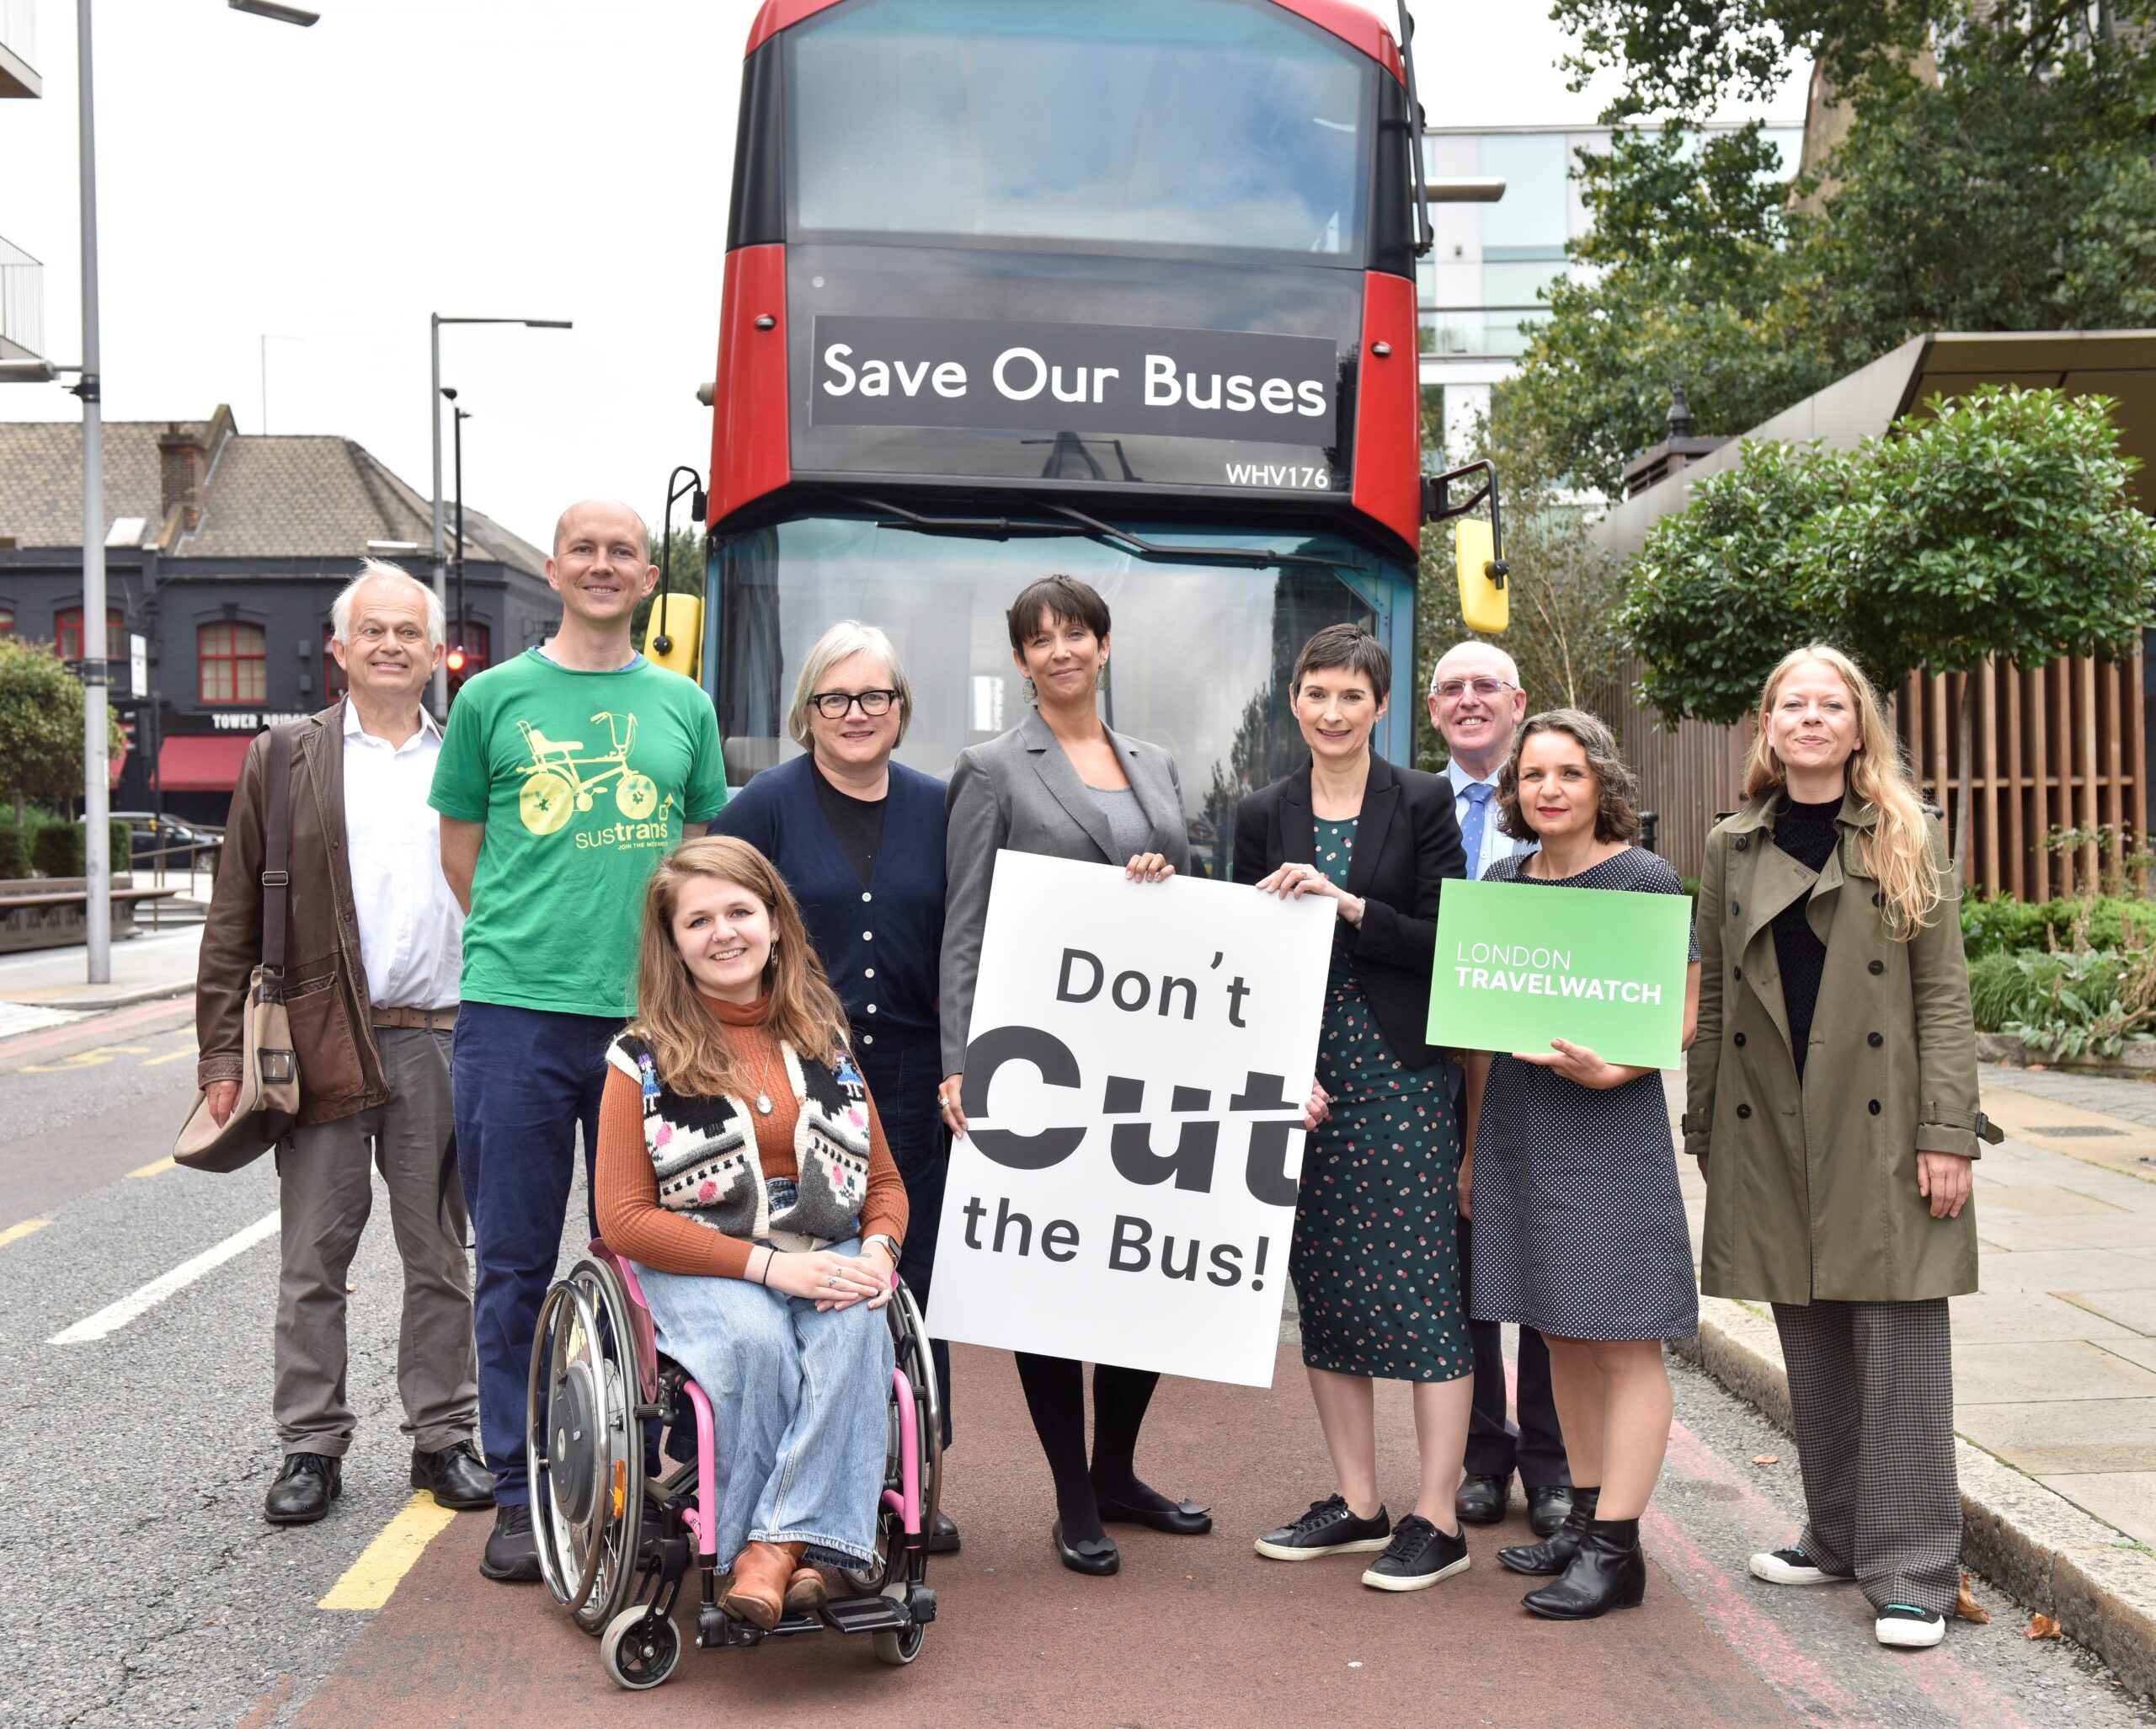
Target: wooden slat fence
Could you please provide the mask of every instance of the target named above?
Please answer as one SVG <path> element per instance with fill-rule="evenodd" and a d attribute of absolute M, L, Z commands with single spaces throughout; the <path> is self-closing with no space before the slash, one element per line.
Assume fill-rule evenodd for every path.
<path fill-rule="evenodd" d="M 2142 651 L 2116 664 L 2078 657 L 2028 670 L 1999 662 L 1968 675 L 1913 674 L 1893 703 L 1895 724 L 1928 798 L 1955 820 L 1961 768 L 1959 723 L 1965 686 L 1973 687 L 1970 888 L 2036 901 L 2073 894 L 2124 868 L 2126 850 L 2143 837 L 2148 770 Z M 1657 849 L 1688 877 L 1698 874 L 1706 833 L 1716 814 L 1737 808 L 1752 726 L 1718 727 L 1690 721 L 1668 729 L 1629 697 L 1619 718 L 1625 754 L 1640 776 L 1642 808 L 1658 813 Z M 2061 851 L 2043 841 L 2063 830 L 2103 830 L 2102 837 Z"/>

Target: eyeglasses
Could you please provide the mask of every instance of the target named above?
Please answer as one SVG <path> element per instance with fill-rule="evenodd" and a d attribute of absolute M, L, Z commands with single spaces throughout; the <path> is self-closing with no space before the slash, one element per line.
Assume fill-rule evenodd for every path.
<path fill-rule="evenodd" d="M 852 707 L 857 703 L 865 717 L 878 718 L 888 712 L 901 694 L 894 689 L 872 689 L 854 693 L 831 691 L 814 694 L 808 700 L 824 718 L 835 720 L 843 719 Z"/>
<path fill-rule="evenodd" d="M 1499 679 L 1486 676 L 1469 680 L 1452 679 L 1438 682 L 1432 687 L 1432 694 L 1454 702 L 1470 691 L 1477 697 L 1486 701 L 1494 700 L 1504 691 L 1515 687 Z"/>

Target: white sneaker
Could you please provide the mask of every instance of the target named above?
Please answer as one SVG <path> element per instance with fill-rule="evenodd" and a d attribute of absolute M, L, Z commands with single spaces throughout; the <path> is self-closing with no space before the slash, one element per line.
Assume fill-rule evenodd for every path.
<path fill-rule="evenodd" d="M 1882 1609 L 1875 1622 L 1875 1636 L 1881 1645 L 1908 1648 L 1924 1648 L 1939 1645 L 1944 1637 L 1945 1617 L 1940 1614 L 1901 1604 L 1890 1604 Z"/>
<path fill-rule="evenodd" d="M 1799 1548 L 1790 1547 L 1771 1552 L 1755 1553 L 1750 1557 L 1749 1570 L 1753 1577 L 1767 1582 L 1780 1585 L 1814 1585 L 1836 1582 L 1835 1577 L 1824 1572 Z"/>

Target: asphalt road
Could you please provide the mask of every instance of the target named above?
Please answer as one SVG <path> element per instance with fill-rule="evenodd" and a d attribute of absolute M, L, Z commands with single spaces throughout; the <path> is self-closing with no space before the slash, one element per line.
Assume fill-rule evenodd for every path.
<path fill-rule="evenodd" d="M 614 1690 L 587 1641 L 535 1589 L 488 1586 L 473 1571 L 488 1516 L 462 1515 L 434 1540 L 377 1614 L 316 1606 L 409 1497 L 393 1383 L 398 1268 L 385 1220 L 367 1234 L 353 1277 L 351 1395 L 362 1422 L 341 1502 L 322 1525 L 276 1531 L 259 1517 L 278 1458 L 269 1414 L 275 1240 L 244 1246 L 96 1338 L 51 1342 L 273 1216 L 276 1190 L 268 1165 L 221 1179 L 157 1166 L 192 1094 L 191 1022 L 168 1008 L 0 1043 L 0 1722 L 9 1725 L 485 1723 L 526 1726 L 863 1715 L 878 1724 L 1486 1724 L 2154 1726 L 2156 1716 L 2071 1644 L 2023 1639 L 2028 1615 L 1980 1583 L 1992 1624 L 1956 1626 L 1940 1652 L 1883 1653 L 1853 1591 L 1771 1591 L 1743 1577 L 1748 1551 L 1789 1540 L 1799 1495 L 1790 1443 L 1705 1377 L 1677 1367 L 1679 1427 L 1646 1539 L 1654 1567 L 1645 1609 L 1577 1628 L 1533 1622 L 1491 1551 L 1524 1529 L 1471 1534 L 1471 1570 L 1432 1592 L 1387 1598 L 1359 1589 L 1348 1561 L 1283 1568 L 1256 1561 L 1246 1540 L 1330 1486 L 1292 1350 L 1269 1393 L 1170 1381 L 1147 1427 L 1146 1467 L 1163 1486 L 1213 1500 L 1220 1529 L 1203 1540 L 1128 1533 L 1123 1575 L 1098 1582 L 1063 1573 L 1048 1551 L 1048 1490 L 1006 1357 L 960 1352 L 960 1442 L 947 1471 L 946 1503 L 967 1531 L 964 1553 L 933 1570 L 943 1613 L 911 1669 L 881 1669 L 862 1641 L 825 1636 L 739 1654 L 686 1651 L 675 1679 L 650 1700 Z M 1384 1390 L 1385 1481 L 1396 1511 L 1414 1487 L 1403 1390 Z"/>

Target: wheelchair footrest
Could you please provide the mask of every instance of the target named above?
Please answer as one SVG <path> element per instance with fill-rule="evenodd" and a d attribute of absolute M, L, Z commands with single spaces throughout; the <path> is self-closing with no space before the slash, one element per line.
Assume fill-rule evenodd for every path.
<path fill-rule="evenodd" d="M 833 1599 L 820 1611 L 823 1622 L 835 1630 L 848 1634 L 902 1630 L 912 1625 L 915 1617 L 904 1602 L 880 1595 Z"/>

